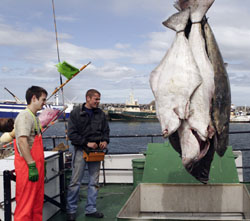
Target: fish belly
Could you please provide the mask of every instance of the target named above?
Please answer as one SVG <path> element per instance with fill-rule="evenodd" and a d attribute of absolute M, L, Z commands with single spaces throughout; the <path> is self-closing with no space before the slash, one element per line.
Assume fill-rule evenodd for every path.
<path fill-rule="evenodd" d="M 168 136 L 174 132 L 179 128 L 182 119 L 186 119 L 189 115 L 189 109 L 190 97 L 201 83 L 201 77 L 197 66 L 195 62 L 188 42 L 183 32 L 179 32 L 176 36 L 175 40 L 168 52 L 166 57 L 162 60 L 160 64 L 151 74 L 150 81 L 157 105 L 158 108 L 157 115 L 161 124 L 162 130 L 165 137 Z"/>

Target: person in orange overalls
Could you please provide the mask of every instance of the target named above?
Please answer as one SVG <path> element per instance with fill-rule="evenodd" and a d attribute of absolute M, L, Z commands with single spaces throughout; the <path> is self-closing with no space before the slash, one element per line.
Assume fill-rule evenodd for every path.
<path fill-rule="evenodd" d="M 27 108 L 19 113 L 15 121 L 15 132 L 16 140 L 14 141 L 15 155 L 15 162 L 14 160 L 16 177 L 16 207 L 14 215 L 14 221 L 42 221 L 42 215 L 44 196 L 44 155 L 43 146 L 40 123 L 36 115 L 37 112 L 42 109 L 43 105 L 46 103 L 47 91 L 39 86 L 31 86 L 26 92 Z"/>

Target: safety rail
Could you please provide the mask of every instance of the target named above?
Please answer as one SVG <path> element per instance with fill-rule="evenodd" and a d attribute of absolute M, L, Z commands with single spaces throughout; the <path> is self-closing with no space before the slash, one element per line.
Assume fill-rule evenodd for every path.
<path fill-rule="evenodd" d="M 161 134 L 149 134 L 143 135 L 135 134 L 133 135 L 111 135 L 110 137 L 111 139 L 118 138 L 151 138 L 151 142 L 154 143 L 154 138 L 159 137 L 163 137 L 163 135 Z M 66 136 L 43 136 L 43 139 L 52 139 L 53 143 L 53 147 L 56 147 L 56 140 L 59 139 L 66 139 Z M 229 134 L 240 134 L 249 133 L 250 135 L 250 131 L 230 131 Z M 236 150 L 242 150 L 240 149 L 233 149 Z M 244 149 L 246 150 L 250 150 L 250 148 L 248 149 Z"/>
<path fill-rule="evenodd" d="M 161 137 L 162 137 L 162 134 L 151 134 L 143 135 L 136 134 L 132 135 L 112 135 L 111 134 L 110 139 L 125 138 L 123 139 L 130 138 L 151 138 L 151 143 L 154 143 L 154 138 Z M 56 147 L 56 140 L 59 139 L 66 139 L 66 137 L 64 136 L 44 136 L 43 139 L 52 139 L 53 141 L 53 147 Z M 230 135 L 239 134 L 250 134 L 250 131 L 248 130 L 244 130 L 246 131 L 230 131 L 229 133 Z M 112 155 L 113 154 L 140 154 L 143 152 L 109 152 L 108 154 Z M 250 153 L 250 148 L 233 148 L 233 151 L 239 151 L 246 152 Z M 247 170 L 247 174 L 250 174 L 250 170 L 250 166 L 246 165 L 242 166 L 237 166 L 237 169 L 242 169 Z M 250 182 L 250 178 L 249 180 L 248 178 L 246 182 Z M 246 177 L 250 177 L 250 175 L 249 176 Z M 104 169 L 107 170 L 109 169 Z"/>
<path fill-rule="evenodd" d="M 64 152 L 66 151 L 59 151 L 59 152 L 51 156 L 45 158 L 45 160 L 47 160 L 56 156 L 59 155 L 59 172 L 54 176 L 48 180 L 45 181 L 48 182 L 55 178 L 59 176 L 59 179 L 60 191 L 59 195 L 53 196 L 51 197 L 44 194 L 44 200 L 58 207 L 62 210 L 65 211 L 66 207 L 65 190 L 66 189 L 65 182 L 65 176 L 64 169 L 65 171 L 64 162 Z M 11 221 L 12 215 L 13 215 L 12 210 L 11 204 L 15 199 L 16 198 L 11 198 L 11 181 L 16 181 L 16 175 L 14 174 L 14 170 L 10 171 L 6 169 L 3 173 L 4 191 L 4 220 L 7 221 Z M 60 202 L 53 200 L 60 195 Z"/>

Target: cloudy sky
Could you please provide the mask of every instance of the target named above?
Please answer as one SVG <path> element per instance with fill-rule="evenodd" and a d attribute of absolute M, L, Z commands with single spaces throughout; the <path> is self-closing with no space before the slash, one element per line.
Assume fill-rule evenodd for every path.
<path fill-rule="evenodd" d="M 126 101 L 131 90 L 140 103 L 149 103 L 154 99 L 149 84 L 149 74 L 158 64 L 172 43 L 175 35 L 173 31 L 166 28 L 161 24 L 177 10 L 173 7 L 174 0 L 70 0 L 54 0 L 59 44 L 60 61 L 66 61 L 78 68 L 91 61 L 91 64 L 67 85 L 64 90 L 66 101 L 78 102 L 83 101 L 85 91 L 90 88 L 98 88 L 102 94 L 102 103 L 121 103 Z M 59 74 L 55 66 L 58 62 L 53 19 L 52 0 L 35 1 L 31 0 L 1 0 L 0 15 L 0 100 L 9 100 L 13 98 L 3 89 L 6 87 L 23 100 L 26 89 L 32 85 L 44 86 L 50 94 L 59 84 Z M 250 0 L 216 0 L 207 14 L 224 59 L 228 64 L 227 68 L 231 84 L 232 102 L 236 105 L 250 105 L 250 33 L 249 12 Z M 63 76 L 63 81 L 67 80 Z"/>

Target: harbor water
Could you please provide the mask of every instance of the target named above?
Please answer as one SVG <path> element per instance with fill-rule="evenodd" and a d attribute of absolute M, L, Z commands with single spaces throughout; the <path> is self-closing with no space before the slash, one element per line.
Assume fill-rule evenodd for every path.
<path fill-rule="evenodd" d="M 126 122 L 112 121 L 109 122 L 111 139 L 110 140 L 109 148 L 109 152 L 115 153 L 126 152 L 142 152 L 146 151 L 148 143 L 152 142 L 157 143 L 161 143 L 167 141 L 161 137 L 152 137 L 154 138 L 146 137 L 130 137 L 128 136 L 143 135 L 161 135 L 161 128 L 159 122 Z M 250 133 L 245 133 L 241 134 L 230 134 L 229 139 L 229 145 L 233 147 L 233 149 L 250 149 Z M 64 122 L 58 122 L 49 128 L 44 134 L 44 136 L 65 136 L 65 126 Z M 239 131 L 250 131 L 250 123 L 230 123 L 230 132 Z M 47 149 L 51 149 L 53 145 L 51 140 L 45 140 L 44 143 Z M 57 140 L 56 143 L 62 142 L 62 140 Z M 119 136 L 123 136 L 120 139 Z"/>
<path fill-rule="evenodd" d="M 131 135 L 133 136 L 138 135 L 142 135 L 161 134 L 161 130 L 159 122 L 123 122 L 113 121 L 109 123 L 110 131 L 110 135 L 115 137 L 110 139 L 110 143 L 108 147 L 110 153 L 124 153 L 145 152 L 147 148 L 147 144 L 151 142 L 159 143 L 166 142 L 162 137 L 154 137 L 153 140 L 149 137 L 128 137 Z M 44 134 L 44 136 L 65 136 L 65 127 L 64 122 L 59 122 L 49 128 Z M 44 144 L 48 150 L 49 149 L 52 148 L 53 145 L 51 140 L 44 140 Z M 60 139 L 56 141 L 56 145 L 57 144 L 63 141 Z M 69 141 L 70 150 L 72 147 Z M 123 136 L 121 138 L 118 136 Z"/>

